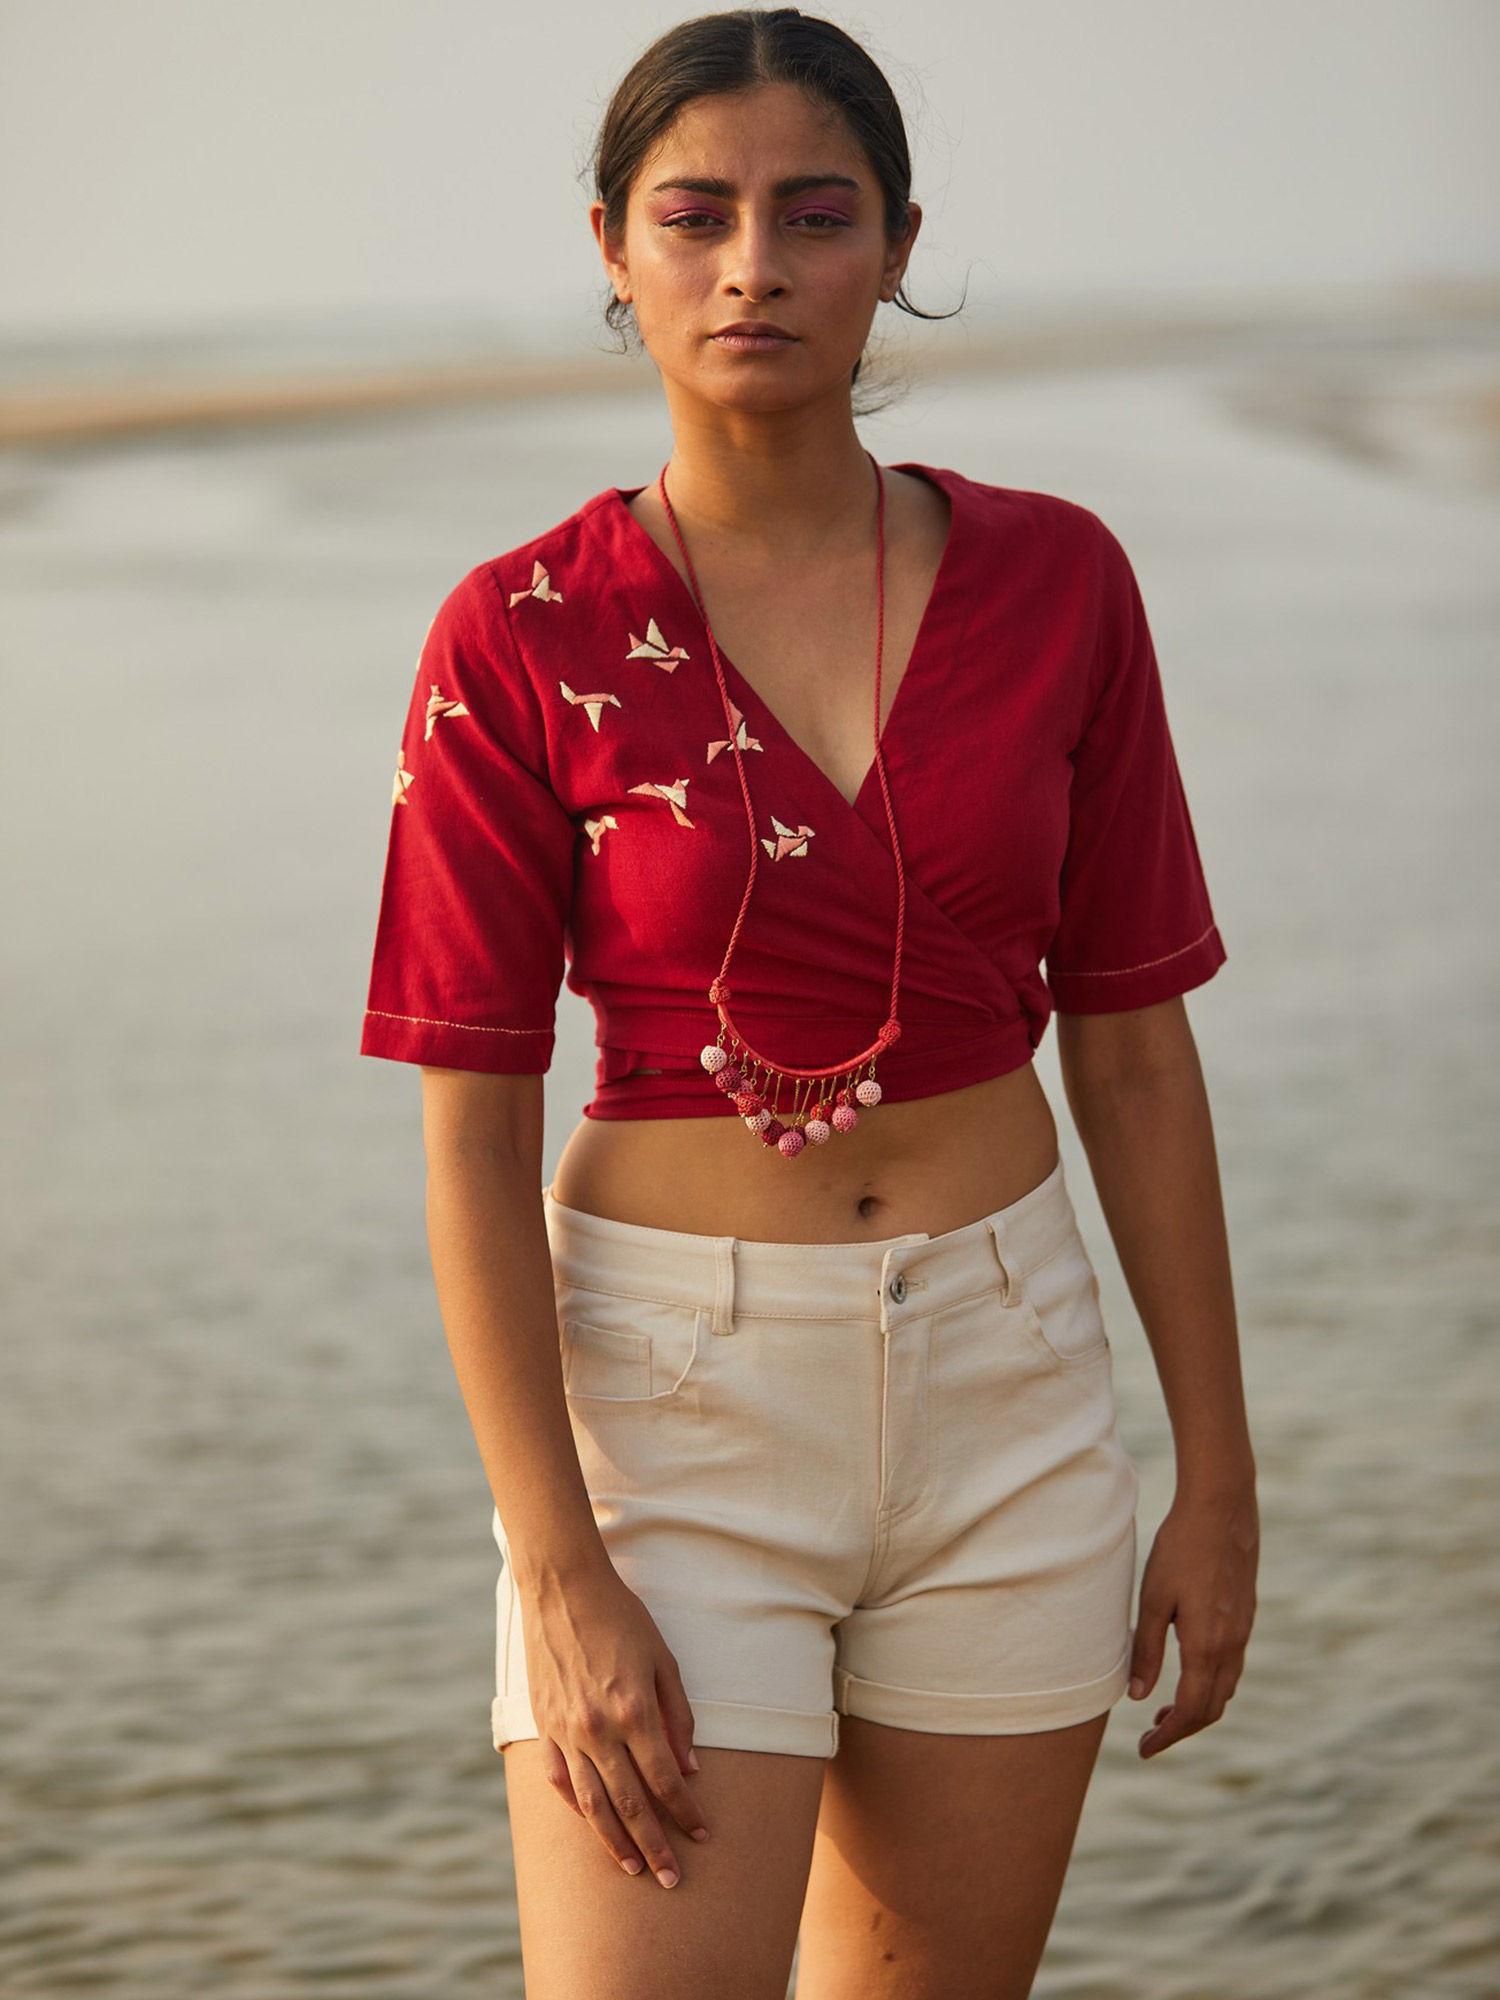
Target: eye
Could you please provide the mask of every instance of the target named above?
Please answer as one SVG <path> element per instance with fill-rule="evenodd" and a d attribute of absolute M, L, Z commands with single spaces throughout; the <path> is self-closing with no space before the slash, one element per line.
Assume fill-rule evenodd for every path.
<path fill-rule="evenodd" d="M 830 211 L 806 211 L 787 219 L 793 224 L 812 226 L 803 233 L 827 233 L 850 226 L 850 218 Z M 710 211 L 685 211 L 659 219 L 658 227 L 691 233 L 701 233 L 695 225 L 720 223 L 724 218 Z"/>

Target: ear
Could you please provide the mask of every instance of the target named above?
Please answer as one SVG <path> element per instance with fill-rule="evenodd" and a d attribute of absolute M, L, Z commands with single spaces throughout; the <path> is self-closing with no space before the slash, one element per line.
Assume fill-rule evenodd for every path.
<path fill-rule="evenodd" d="M 605 234 L 605 205 L 601 200 L 590 203 L 589 220 L 608 276 L 618 300 L 629 303 L 631 296 L 628 268 L 623 258 L 622 246 Z"/>
<path fill-rule="evenodd" d="M 917 202 L 907 202 L 907 232 L 891 246 L 882 274 L 880 297 L 884 303 L 893 299 L 903 279 L 922 220 L 922 209 Z"/>

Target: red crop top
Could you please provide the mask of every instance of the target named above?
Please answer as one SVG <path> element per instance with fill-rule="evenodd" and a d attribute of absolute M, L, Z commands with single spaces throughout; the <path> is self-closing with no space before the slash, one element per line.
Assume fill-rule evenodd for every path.
<path fill-rule="evenodd" d="M 534 540 L 471 569 L 442 602 L 425 637 L 400 745 L 361 1053 L 401 1061 L 491 1072 L 546 1072 L 553 1056 L 555 1002 L 564 977 L 597 1015 L 594 1118 L 739 1115 L 697 1062 L 719 1025 L 706 991 L 721 962 L 750 865 L 745 810 L 705 632 L 689 587 L 626 504 L 642 488 L 607 488 Z M 881 742 L 908 878 L 898 1040 L 878 1061 L 887 1101 L 944 1093 L 1030 1061 L 1051 1012 L 1137 1009 L 1201 985 L 1225 962 L 1172 745 L 1152 640 L 1132 566 L 1111 530 L 1081 504 L 904 462 L 951 497 L 949 537 L 912 654 Z M 852 807 L 720 650 L 763 850 L 732 973 L 736 1026 L 775 1062 L 826 1066 L 871 1043 L 888 1010 L 896 905 L 896 870 L 873 760 Z"/>

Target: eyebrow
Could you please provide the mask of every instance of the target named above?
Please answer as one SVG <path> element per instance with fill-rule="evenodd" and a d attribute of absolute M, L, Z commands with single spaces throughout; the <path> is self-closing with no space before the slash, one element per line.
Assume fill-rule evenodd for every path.
<path fill-rule="evenodd" d="M 860 182 L 846 175 L 833 173 L 810 173 L 786 177 L 774 183 L 771 192 L 778 200 L 815 188 L 837 187 L 860 193 Z M 734 197 L 735 189 L 733 182 L 720 177 L 688 177 L 666 180 L 653 185 L 651 192 L 688 191 L 728 198 Z"/>

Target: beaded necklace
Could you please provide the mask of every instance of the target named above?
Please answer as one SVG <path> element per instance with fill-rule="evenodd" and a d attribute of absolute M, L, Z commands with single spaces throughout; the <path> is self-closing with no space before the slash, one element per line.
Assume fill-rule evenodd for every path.
<path fill-rule="evenodd" d="M 739 1034 L 730 1015 L 728 969 L 742 928 L 756 877 L 759 847 L 743 756 L 719 654 L 692 561 L 667 492 L 665 464 L 657 487 L 683 557 L 708 640 L 738 772 L 750 836 L 750 869 L 739 909 L 718 974 L 707 989 L 720 1023 L 717 1040 L 701 1049 L 699 1061 L 718 1089 L 731 1097 L 747 1128 L 784 1157 L 795 1158 L 807 1144 L 825 1144 L 833 1132 L 853 1131 L 860 1111 L 880 1103 L 882 1092 L 875 1075 L 876 1058 L 901 1034 L 897 1011 L 905 911 L 904 868 L 880 742 L 880 704 L 884 622 L 885 476 L 877 460 L 866 451 L 877 477 L 877 630 L 874 683 L 874 761 L 880 780 L 898 881 L 897 919 L 889 1013 L 873 1043 L 848 1060 L 825 1068 L 799 1068 L 770 1061 Z M 790 1102 L 782 1110 L 782 1086 L 790 1089 Z"/>

